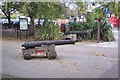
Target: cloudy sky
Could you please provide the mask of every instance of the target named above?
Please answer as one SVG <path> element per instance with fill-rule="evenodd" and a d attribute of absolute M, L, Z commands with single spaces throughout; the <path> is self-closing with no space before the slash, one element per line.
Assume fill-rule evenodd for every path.
<path fill-rule="evenodd" d="M 78 6 L 76 5 L 74 0 L 60 0 L 61 3 L 65 3 L 66 7 L 69 7 L 71 11 L 72 10 L 73 10 Z"/>

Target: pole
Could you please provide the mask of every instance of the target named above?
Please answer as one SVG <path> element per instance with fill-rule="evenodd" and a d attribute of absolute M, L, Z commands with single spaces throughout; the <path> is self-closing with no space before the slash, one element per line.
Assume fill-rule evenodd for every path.
<path fill-rule="evenodd" d="M 20 41 L 21 39 L 21 29 L 20 31 Z"/>
<path fill-rule="evenodd" d="M 18 30 L 18 26 L 17 29 L 17 38 L 19 37 L 18 33 L 19 35 Z"/>
<path fill-rule="evenodd" d="M 118 30 L 119 32 L 120 24 L 120 14 L 119 12 L 118 21 Z"/>
<path fill-rule="evenodd" d="M 118 17 L 118 30 L 119 32 L 120 21 Z"/>
<path fill-rule="evenodd" d="M 98 23 L 97 34 L 97 43 L 101 42 L 100 41 L 100 19 L 98 19 Z"/>
<path fill-rule="evenodd" d="M 26 31 L 26 40 L 27 38 L 27 29 Z"/>

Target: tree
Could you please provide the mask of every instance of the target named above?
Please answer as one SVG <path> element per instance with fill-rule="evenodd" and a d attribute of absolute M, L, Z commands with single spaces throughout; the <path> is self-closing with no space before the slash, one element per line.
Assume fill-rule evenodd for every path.
<path fill-rule="evenodd" d="M 105 5 L 109 10 L 110 10 L 111 14 L 115 14 L 115 15 L 117 18 L 119 13 L 118 10 L 118 4 L 120 3 L 114 2 L 110 2 Z"/>
<path fill-rule="evenodd" d="M 101 18 L 102 16 L 105 17 L 105 8 L 109 8 L 107 9 L 109 10 L 111 14 L 115 14 L 115 15 L 117 18 L 119 13 L 118 12 L 118 4 L 120 3 L 114 2 L 107 2 L 109 3 L 100 2 L 101 5 L 100 8 L 96 8 L 96 13 L 103 13 L 101 14 L 100 15 Z"/>
<path fill-rule="evenodd" d="M 52 19 L 61 17 L 61 10 L 62 8 L 60 3 L 50 2 L 25 2 L 22 8 L 23 13 L 28 16 L 29 16 L 31 20 L 30 25 L 30 30 L 33 30 L 34 26 L 34 19 L 37 18 L 39 20 L 38 23 L 39 24 L 40 19 L 43 18 L 45 19 L 44 26 L 47 24 L 48 19 Z"/>
<path fill-rule="evenodd" d="M 17 11 L 21 12 L 21 8 L 22 4 L 17 2 L 4 2 L 2 7 L 1 8 L 2 11 L 8 20 L 9 27 L 11 27 L 10 21 L 11 17 L 11 12 L 16 12 Z"/>
<path fill-rule="evenodd" d="M 44 2 L 39 2 L 38 5 L 39 6 L 38 9 L 38 14 L 37 15 L 39 20 L 42 18 L 44 18 L 45 22 L 44 23 L 41 27 L 37 28 L 36 26 L 35 31 L 35 38 L 38 40 L 51 40 L 60 39 L 62 35 L 62 34 L 59 33 L 60 28 L 58 27 L 60 26 L 54 26 L 54 24 L 49 20 L 57 19 L 58 18 L 62 18 L 62 10 L 61 12 L 62 8 L 62 7 L 60 3 L 56 2 L 57 3 L 53 2 L 46 2 L 42 3 Z M 39 24 L 39 21 L 38 22 Z"/>
<path fill-rule="evenodd" d="M 82 13 L 86 13 L 85 6 L 84 4 L 86 3 L 81 2 L 77 2 L 77 5 L 79 10 L 79 14 Z"/>
<path fill-rule="evenodd" d="M 102 5 L 100 7 L 95 9 L 95 11 L 98 17 L 97 16 L 98 20 L 98 33 L 96 34 L 98 34 L 97 38 L 97 42 L 99 42 L 100 38 L 104 39 L 110 41 L 114 40 L 114 37 L 111 30 L 112 27 L 111 26 L 107 27 L 106 26 L 108 25 L 105 18 L 106 18 L 105 12 L 105 8 L 108 8 L 109 9 L 111 14 L 115 14 L 117 18 L 118 14 L 118 4 L 114 2 L 108 2 L 107 4 L 102 2 L 100 4 Z M 105 22 L 104 25 L 100 25 L 104 22 L 100 22 L 100 18 L 101 19 Z M 105 32 L 103 27 L 109 28 L 106 30 Z M 101 38 L 101 36 L 102 36 L 102 37 Z M 103 38 L 103 37 L 104 37 L 105 38 Z"/>
<path fill-rule="evenodd" d="M 37 2 L 24 2 L 22 8 L 22 12 L 25 16 L 29 16 L 30 18 L 30 23 L 29 32 L 30 34 L 28 35 L 34 35 L 34 29 L 33 31 L 34 27 L 34 19 L 37 18 L 38 10 L 38 6 Z"/>
<path fill-rule="evenodd" d="M 44 18 L 45 20 L 44 26 L 47 22 L 49 18 L 50 20 L 55 18 L 59 18 L 62 17 L 62 11 L 61 13 L 62 8 L 61 4 L 56 2 L 57 3 L 53 2 L 46 2 L 42 3 L 44 2 L 39 2 L 38 5 L 39 6 L 38 9 L 38 18 L 40 21 L 40 18 Z"/>

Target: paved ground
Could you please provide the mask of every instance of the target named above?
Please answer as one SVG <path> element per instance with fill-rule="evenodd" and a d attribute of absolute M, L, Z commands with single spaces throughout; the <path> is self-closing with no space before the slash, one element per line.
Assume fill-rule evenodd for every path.
<path fill-rule="evenodd" d="M 56 60 L 49 60 L 45 58 L 40 58 L 34 59 L 27 61 L 22 58 L 21 53 L 21 44 L 25 42 L 13 40 L 0 40 L 1 43 L 2 41 L 2 48 L 0 48 L 2 51 L 2 70 L 0 70 L 1 73 L 2 71 L 3 77 L 8 77 L 27 78 L 117 78 L 118 76 L 118 40 L 114 41 L 116 42 L 104 42 L 100 43 L 90 42 L 83 42 L 77 43 L 74 45 L 70 45 L 56 46 L 56 50 L 58 54 L 58 56 Z M 118 38 L 118 33 L 115 28 L 114 32 L 116 39 Z"/>

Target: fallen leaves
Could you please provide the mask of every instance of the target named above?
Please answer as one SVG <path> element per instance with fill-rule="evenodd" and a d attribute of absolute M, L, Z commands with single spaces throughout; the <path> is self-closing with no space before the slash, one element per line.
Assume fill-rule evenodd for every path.
<path fill-rule="evenodd" d="M 104 56 L 105 58 L 105 54 L 100 52 L 92 52 L 91 55 L 98 56 Z"/>
<path fill-rule="evenodd" d="M 100 66 L 98 64 L 96 65 L 97 69 L 100 69 Z"/>
<path fill-rule="evenodd" d="M 118 61 L 112 60 L 106 63 L 108 63 L 108 64 L 112 63 L 116 63 Z"/>

